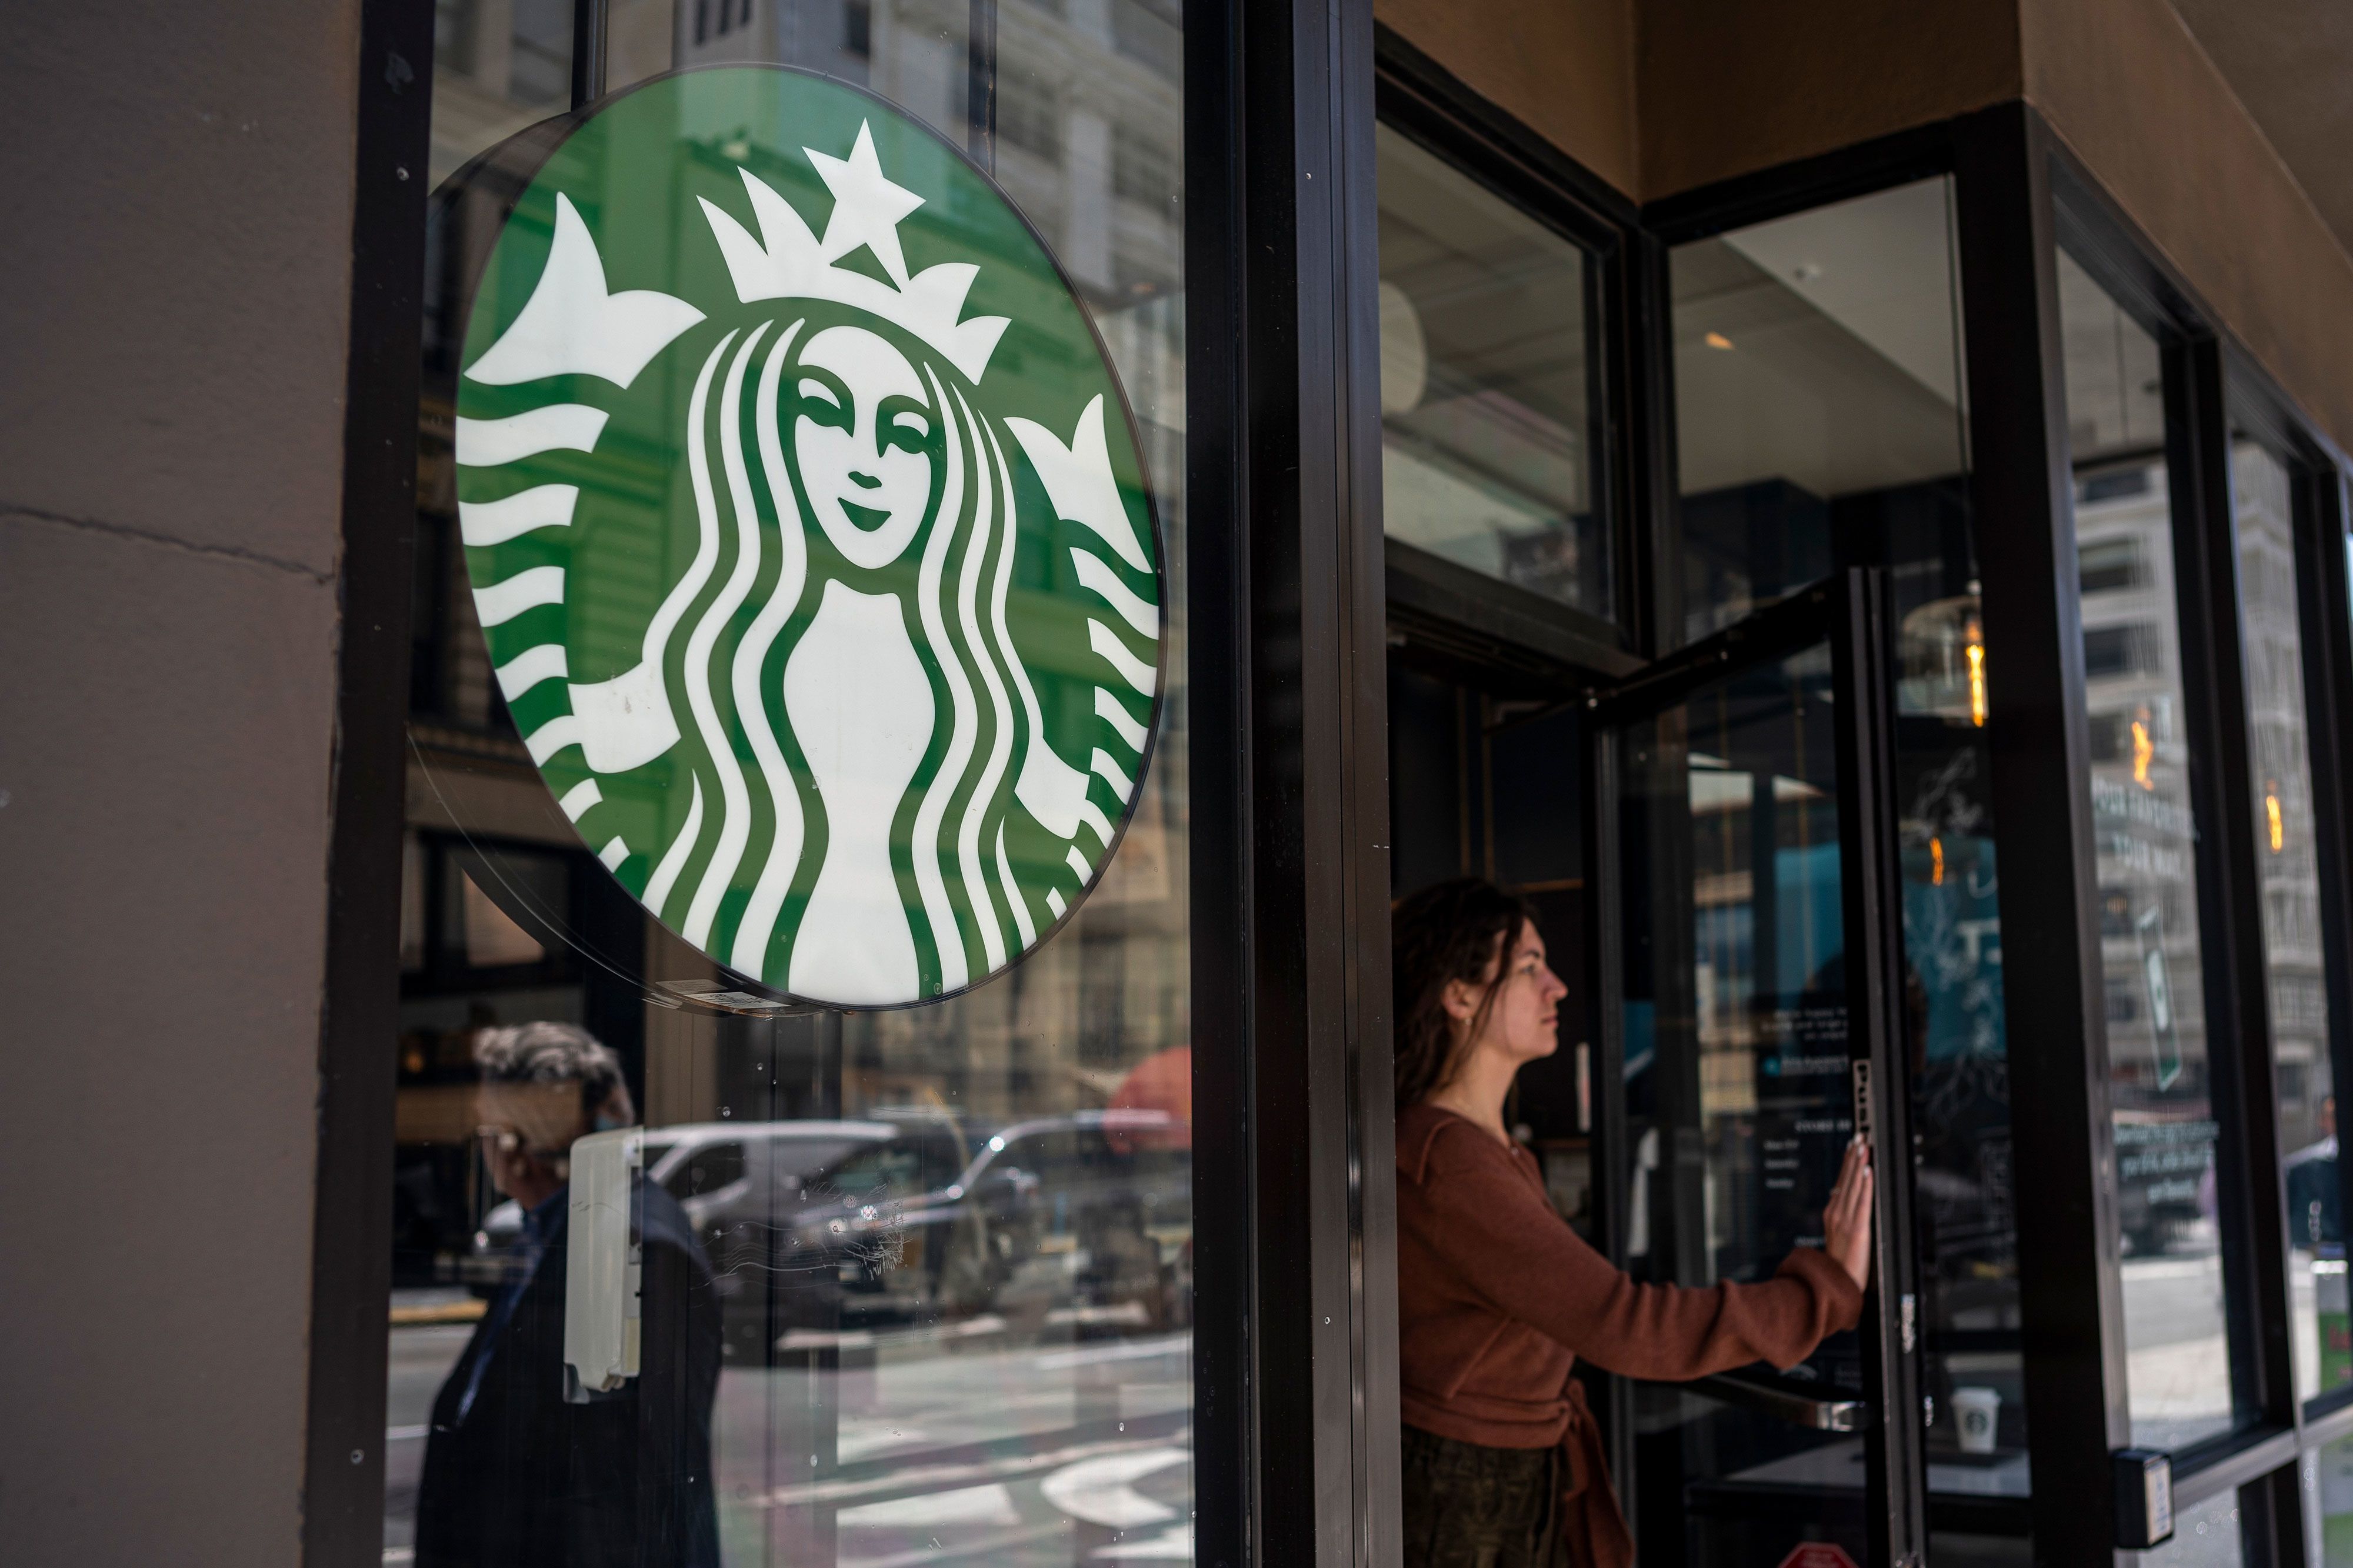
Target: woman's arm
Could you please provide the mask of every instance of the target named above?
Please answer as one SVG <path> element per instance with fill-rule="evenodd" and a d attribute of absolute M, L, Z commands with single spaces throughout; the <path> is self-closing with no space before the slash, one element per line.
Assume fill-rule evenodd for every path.
<path fill-rule="evenodd" d="M 1506 1315 L 1538 1330 L 1580 1357 L 1621 1374 L 1661 1380 L 1686 1379 L 1761 1360 L 1787 1367 L 1803 1360 L 1825 1336 L 1856 1322 L 1861 1300 L 1854 1254 L 1858 1185 L 1867 1194 L 1868 1167 L 1856 1179 L 1852 1155 L 1826 1216 L 1841 1258 L 1813 1248 L 1797 1248 L 1770 1281 L 1694 1289 L 1637 1283 L 1588 1246 L 1552 1211 L 1504 1150 L 1466 1122 L 1439 1131 L 1423 1171 L 1426 1203 L 1410 1206 L 1421 1243 L 1450 1265 L 1468 1288 Z M 1867 1259 L 1869 1204 L 1861 1201 L 1861 1257 Z"/>

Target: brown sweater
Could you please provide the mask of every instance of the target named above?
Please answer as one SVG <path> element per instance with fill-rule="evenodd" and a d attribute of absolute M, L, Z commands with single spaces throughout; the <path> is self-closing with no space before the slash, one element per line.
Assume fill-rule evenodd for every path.
<path fill-rule="evenodd" d="M 1803 1360 L 1826 1335 L 1856 1324 L 1862 1294 L 1845 1270 L 1817 1248 L 1795 1249 L 1770 1281 L 1691 1289 L 1635 1283 L 1577 1236 L 1552 1208 L 1534 1157 L 1452 1112 L 1424 1103 L 1400 1112 L 1397 1125 L 1398 1272 L 1402 1417 L 1407 1424 L 1457 1440 L 1511 1449 L 1567 1446 L 1572 1461 L 1567 1530 L 1578 1562 L 1605 1568 L 1631 1560 L 1630 1542 L 1599 1467 L 1599 1448 L 1571 1368 L 1578 1355 L 1619 1374 L 1654 1380 L 1684 1380 L 1763 1360 L 1786 1368 Z"/>

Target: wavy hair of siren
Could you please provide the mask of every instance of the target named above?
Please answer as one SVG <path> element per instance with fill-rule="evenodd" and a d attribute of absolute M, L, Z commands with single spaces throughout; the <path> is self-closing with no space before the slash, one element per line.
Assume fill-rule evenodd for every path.
<path fill-rule="evenodd" d="M 700 752 L 692 766 L 703 812 L 691 813 L 656 868 L 644 902 L 700 947 L 719 937 L 733 968 L 756 976 L 781 974 L 787 961 L 778 923 L 807 841 L 801 791 L 762 696 L 776 643 L 805 596 L 809 538 L 818 534 L 780 430 L 779 389 L 794 343 L 813 332 L 805 315 L 723 340 L 702 366 L 702 384 L 719 379 L 721 395 L 691 402 L 687 447 L 702 542 L 695 564 L 670 596 L 682 617 L 717 579 L 723 584 L 691 623 L 677 677 Z M 919 902 L 951 989 L 964 984 L 967 925 L 990 969 L 1035 942 L 1037 932 L 1002 853 L 1009 766 L 1018 734 L 1037 722 L 1038 700 L 1006 626 L 1016 537 L 1012 468 L 989 419 L 974 410 L 960 376 L 924 357 L 922 367 L 939 411 L 944 466 L 937 515 L 918 566 L 917 607 L 952 699 L 948 745 L 937 769 L 920 789 L 912 844 Z M 754 618 L 730 653 L 724 634 L 774 557 L 776 574 Z M 750 858 L 759 868 L 731 933 L 723 898 Z M 758 360 L 750 421 L 765 507 L 752 484 L 754 453 L 745 451 L 744 385 Z M 712 694 L 729 691 L 733 719 L 722 719 Z M 757 766 L 748 773 L 738 759 L 739 740 Z M 760 823 L 772 825 L 765 847 L 753 843 Z M 687 875 L 708 845 L 700 877 Z"/>
<path fill-rule="evenodd" d="M 1392 973 L 1395 1027 L 1394 1072 L 1396 1103 L 1401 1110 L 1446 1088 L 1459 1069 L 1461 1055 L 1485 1027 L 1508 971 L 1508 955 L 1534 918 L 1531 905 L 1482 879 L 1464 878 L 1437 884 L 1401 900 L 1392 909 Z M 1458 1030 L 1443 1006 L 1447 984 L 1457 981 L 1481 988 L 1480 1003 L 1467 1026 Z"/>

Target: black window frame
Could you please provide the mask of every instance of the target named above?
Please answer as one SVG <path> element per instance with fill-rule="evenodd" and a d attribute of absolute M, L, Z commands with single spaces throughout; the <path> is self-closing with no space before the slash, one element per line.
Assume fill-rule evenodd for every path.
<path fill-rule="evenodd" d="M 1648 504 L 1642 518 L 1651 656 L 1667 661 L 1709 643 L 1686 641 L 1682 562 L 1683 525 L 1674 392 L 1669 259 L 1674 247 L 1932 178 L 1951 180 L 1959 310 L 1965 331 L 1976 307 L 1963 229 L 1972 153 L 1993 129 L 1982 114 L 1901 132 L 1653 201 L 1641 207 L 1641 240 L 1646 255 L 1650 396 L 1644 407 Z M 1924 1443 L 1901 1447 L 1915 1458 L 1919 1473 L 1886 1479 L 1910 1500 L 1928 1540 L 1947 1531 L 2015 1538 L 2032 1532 L 2028 1511 L 2014 1500 L 1958 1496 L 1927 1489 Z M 1636 1459 L 1631 1388 L 1612 1386 L 1614 1473 L 1630 1479 Z M 1834 542 L 1831 580 L 1888 563 L 1841 536 Z M 1605 1082 L 1622 1078 L 1623 1043 L 1610 1019 L 1605 1020 L 1596 1069 Z M 1971 517 L 1985 516 L 1979 433 L 1973 423 L 1965 477 Z M 1912 1246 L 1908 1176 L 1891 1184 L 1890 1205 L 1898 1215 L 1895 1245 Z M 1622 1100 L 1613 1095 L 1600 1119 L 1607 1147 L 1624 1147 Z M 1609 920 L 1601 919 L 1603 946 L 1594 954 L 1597 976 L 1620 973 Z M 1609 1234 L 1624 1235 L 1623 1191 L 1605 1188 L 1612 1198 Z M 1803 596 L 1794 588 L 1786 598 L 1753 610 L 1746 624 Z M 1596 831 L 1588 843 L 1590 856 L 1612 854 Z M 2007 821 L 1998 804 L 1995 814 L 2008 859 Z M 1908 1281 L 1917 1272 L 1915 1263 L 1889 1277 Z M 1976 364 L 1968 363 L 1963 384 L 1975 385 Z M 1909 1085 L 1889 1087 L 1888 1093 L 1909 1095 Z M 2030 1435 L 2036 1430 L 2029 1385 Z M 1596 1154 L 1597 1173 L 1609 1163 L 1607 1154 Z M 1997 740 L 1995 773 L 2002 772 Z M 1988 646 L 1996 643 L 1989 616 Z"/>
<path fill-rule="evenodd" d="M 1603 521 L 1611 614 L 1603 617 L 1471 570 L 1400 542 L 1383 541 L 1391 618 L 1400 635 L 1446 647 L 1465 638 L 1516 647 L 1516 658 L 1552 666 L 1564 692 L 1577 684 L 1570 670 L 1629 673 L 1648 641 L 1639 541 L 1628 496 L 1641 465 L 1633 433 L 1635 347 L 1629 330 L 1639 216 L 1632 203 L 1589 174 L 1513 117 L 1500 110 L 1391 28 L 1376 26 L 1375 120 L 1581 252 L 1587 335 L 1588 435 L 1591 444 L 1591 510 Z M 1512 663 L 1515 657 L 1493 645 L 1477 651 Z"/>
<path fill-rule="evenodd" d="M 2218 1179 L 2234 1394 L 2253 1419 L 2171 1456 L 2176 1513 L 2235 1490 L 2248 1562 L 2300 1565 L 2308 1559 L 2301 1464 L 2310 1450 L 2353 1432 L 2353 1393 L 2299 1405 L 2294 1396 L 2287 1247 L 2269 1013 L 2264 991 L 2229 459 L 2234 416 L 2256 415 L 2309 472 L 2297 495 L 2298 560 L 2316 551 L 2327 571 L 2303 589 L 2308 706 L 2316 748 L 2342 738 L 2348 708 L 2342 554 L 2319 543 L 2343 522 L 2344 463 L 2032 108 L 2014 104 L 1982 115 L 1989 133 L 1968 140 L 1961 209 L 1971 384 L 2007 394 L 1977 401 L 1981 498 L 1999 497 L 2016 547 L 1990 552 L 1984 570 L 1989 647 L 2017 647 L 1993 684 L 1997 816 L 2050 879 L 2031 902 L 2004 911 L 2013 1111 L 2019 1160 L 2048 1173 L 2054 1201 L 2021 1210 L 2032 1469 L 2044 1479 L 2029 1507 L 2040 1557 L 2083 1562 L 2114 1549 L 2111 1451 L 2130 1444 L 2096 883 L 2087 809 L 2090 745 L 2056 278 L 2062 249 L 2160 342 L 2184 689 L 2192 747 L 2201 946 L 2220 1138 Z M 2320 846 L 2324 896 L 2339 913 L 2323 938 L 2337 952 L 2347 945 L 2343 770 L 2324 786 L 2316 757 L 2316 808 L 2339 816 L 2337 841 Z M 2332 1064 L 2348 1056 L 2343 1021 L 2332 1018 Z"/>
<path fill-rule="evenodd" d="M 2231 416 L 2252 409 L 2297 454 L 2300 573 L 2327 940 L 2340 958 L 2353 923 L 2353 587 L 2346 561 L 2348 458 L 2304 418 L 2035 112 L 2002 105 L 1637 208 L 1384 27 L 1367 0 L 1195 7 L 1185 19 L 1195 1022 L 1195 1206 L 1221 1222 L 1200 1232 L 1195 1340 L 1198 1559 L 1208 1563 L 1395 1563 L 1396 1301 L 1388 1019 L 1385 659 L 1391 588 L 1427 595 L 1431 626 L 1488 637 L 1496 653 L 1568 686 L 1577 671 L 1623 676 L 1682 637 L 1666 246 L 1915 179 L 1955 176 L 1968 382 L 1979 391 L 1969 440 L 1972 513 L 2002 521 L 2003 546 L 1982 561 L 1988 644 L 2004 654 L 1991 688 L 1995 804 L 2007 859 L 2046 879 L 2003 912 L 2016 1157 L 2052 1196 L 2018 1216 L 2032 1471 L 2042 1479 L 2022 1509 L 1969 1512 L 1966 1524 L 2012 1533 L 2030 1528 L 2046 1561 L 2101 1562 L 2114 1546 L 2109 1454 L 2127 1435 L 2088 743 L 2057 326 L 2057 247 L 2164 313 L 2178 543 L 2196 622 L 2201 737 L 2213 742 L 2210 1016 L 2232 1021 L 2243 1378 L 2256 1425 L 2176 1455 L 2176 1505 L 2239 1489 L 2253 1562 L 2304 1562 L 2299 1465 L 2314 1449 L 2353 1434 L 2353 1393 L 2298 1405 L 2289 1360 L 2282 1197 L 2259 924 L 2242 850 L 2252 846 L 2229 545 Z M 304 1560 L 373 1563 L 380 1553 L 398 900 L 434 7 L 427 0 L 363 0 L 343 513 L 343 655 L 339 662 L 304 1500 Z M 1496 626 L 1464 585 L 1398 567 L 1383 541 L 1380 479 L 1374 124 L 1377 115 L 1588 248 L 1607 435 L 1615 622 L 1545 616 Z M 971 0 L 969 145 L 986 166 L 994 149 L 996 3 Z M 575 0 L 575 103 L 601 94 L 605 0 Z M 2353 1084 L 2353 973 L 2328 965 L 2332 1063 Z M 1597 1162 L 1597 1192 L 1606 1237 L 1618 1200 Z"/>
<path fill-rule="evenodd" d="M 1291 3 L 1202 8 L 1185 18 L 1188 424 L 1193 983 L 1196 1057 L 1194 1206 L 1221 1219 L 1197 1241 L 1194 1407 L 1199 1559 L 1234 1563 L 1392 1563 L 1395 1531 L 1383 1525 L 1398 1487 L 1388 1035 L 1384 640 L 1378 506 L 1377 272 L 1358 263 L 1373 256 L 1373 28 L 1370 0 L 1334 6 Z M 363 0 L 343 535 L 345 589 L 321 1078 L 302 1555 L 311 1563 L 374 1563 L 381 1557 L 386 1346 L 403 791 L 410 672 L 426 195 L 434 35 L 431 0 Z M 966 144 L 977 163 L 994 166 L 997 0 L 969 0 Z M 607 86 L 606 0 L 574 0 L 573 103 L 593 102 Z"/>

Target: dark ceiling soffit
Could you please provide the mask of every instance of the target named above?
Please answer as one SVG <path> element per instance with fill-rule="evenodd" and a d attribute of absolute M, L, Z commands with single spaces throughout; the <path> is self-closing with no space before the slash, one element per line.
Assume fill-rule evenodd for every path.
<path fill-rule="evenodd" d="M 1581 689 L 1596 675 L 1617 679 L 1641 667 L 1642 660 L 1624 649 L 1619 632 L 1610 624 L 1392 538 L 1385 541 L 1388 594 L 1393 627 L 1411 640 L 1431 622 L 1443 623 L 1450 631 L 1428 638 L 1464 648 L 1481 645 L 1504 665 L 1555 676 L 1562 684 Z"/>
<path fill-rule="evenodd" d="M 2236 411 L 2253 414 L 2274 440 L 2319 466 L 2343 468 L 2349 460 L 2340 447 L 2301 413 L 2295 399 L 2227 328 L 2192 286 L 2178 273 L 2089 170 L 2031 105 L 2022 110 L 2041 129 L 2050 158 L 2056 234 L 2062 247 L 2146 326 L 2160 335 L 2219 341 Z"/>
<path fill-rule="evenodd" d="M 1565 193 L 1589 210 L 1596 220 L 1617 229 L 1633 226 L 1638 215 L 1634 201 L 1476 89 L 1388 25 L 1375 23 L 1377 101 L 1380 118 L 1413 124 L 1418 133 L 1426 121 L 1455 127 L 1459 138 L 1481 143 L 1472 165 L 1491 176 L 1508 170 L 1522 174 L 1547 194 Z M 1470 149 L 1453 149 L 1452 157 L 1459 162 Z"/>

